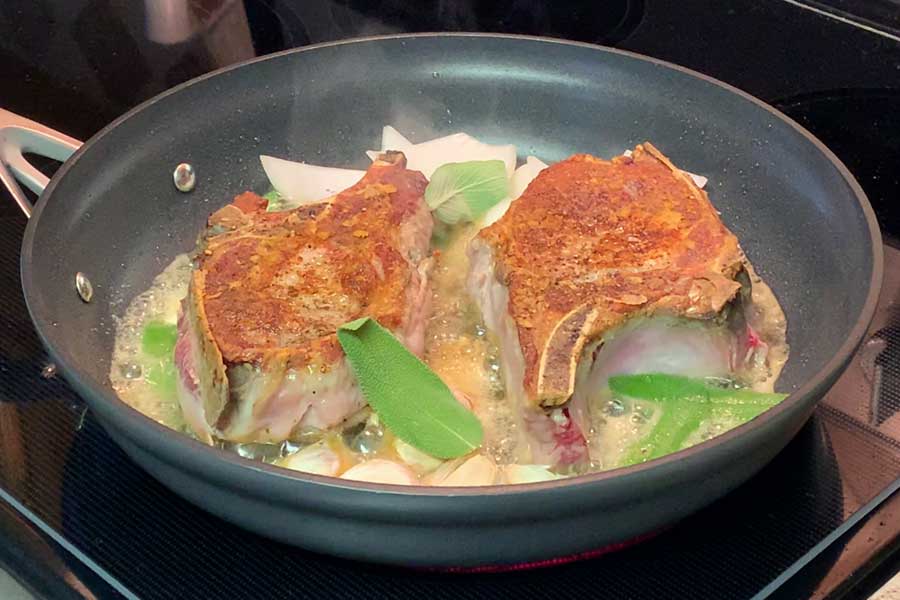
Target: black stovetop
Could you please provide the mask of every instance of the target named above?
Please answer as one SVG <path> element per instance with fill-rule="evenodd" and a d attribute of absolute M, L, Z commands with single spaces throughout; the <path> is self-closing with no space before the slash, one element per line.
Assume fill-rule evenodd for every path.
<path fill-rule="evenodd" d="M 17 252 L 25 221 L 4 193 L 0 205 L 0 563 L 39 595 L 56 598 L 125 596 L 153 598 L 264 597 L 499 597 L 503 598 L 636 597 L 746 598 L 754 595 L 788 597 L 861 597 L 897 567 L 900 523 L 900 433 L 900 319 L 893 302 L 900 297 L 900 251 L 886 245 L 886 282 L 871 338 L 798 438 L 758 476 L 719 502 L 656 537 L 600 557 L 537 570 L 462 575 L 387 568 L 332 559 L 263 540 L 205 514 L 171 494 L 139 469 L 112 443 L 77 396 L 55 374 L 29 322 L 19 288 Z M 730 2 L 473 0 L 411 2 L 404 0 L 35 0 L 0 4 L 0 106 L 84 139 L 131 106 L 180 81 L 239 60 L 288 47 L 360 35 L 406 31 L 463 30 L 539 34 L 607 44 L 670 60 L 725 80 L 777 106 L 812 130 L 845 161 L 870 197 L 888 239 L 900 236 L 900 213 L 893 203 L 900 193 L 900 8 L 894 0 L 797 2 L 793 0 L 737 0 Z"/>

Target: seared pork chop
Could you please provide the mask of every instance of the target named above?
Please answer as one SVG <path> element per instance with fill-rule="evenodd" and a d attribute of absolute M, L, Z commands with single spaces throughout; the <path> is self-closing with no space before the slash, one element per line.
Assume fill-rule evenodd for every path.
<path fill-rule="evenodd" d="M 210 218 L 210 227 L 202 241 L 180 324 L 176 360 L 180 370 L 179 391 L 184 413 L 197 435 L 236 441 L 280 441 L 310 429 L 319 430 L 333 426 L 363 406 L 364 401 L 334 333 L 344 323 L 363 316 L 373 317 L 390 330 L 412 351 L 421 356 L 430 295 L 427 282 L 428 247 L 433 221 L 422 197 L 427 182 L 419 172 L 406 170 L 403 153 L 388 153 L 380 157 L 357 184 L 326 202 L 282 212 L 265 213 L 265 201 L 254 194 L 243 194 Z"/>
<path fill-rule="evenodd" d="M 606 332 L 634 316 L 661 313 L 693 319 L 713 319 L 741 288 L 736 278 L 745 262 L 736 237 L 724 225 L 704 192 L 649 143 L 637 146 L 631 157 L 620 156 L 608 161 L 586 155 L 575 155 L 544 170 L 498 222 L 482 230 L 470 245 L 469 290 L 479 305 L 487 325 L 499 341 L 508 396 L 532 406 L 557 406 L 571 399 L 576 385 L 576 371 L 585 348 L 593 349 Z"/>

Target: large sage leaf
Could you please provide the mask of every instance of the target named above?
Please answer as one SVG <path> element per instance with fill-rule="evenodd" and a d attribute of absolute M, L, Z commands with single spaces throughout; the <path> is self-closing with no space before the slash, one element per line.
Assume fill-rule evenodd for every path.
<path fill-rule="evenodd" d="M 397 437 L 421 451 L 438 458 L 447 459 L 464 455 L 482 445 L 483 429 L 477 417 L 458 402 L 446 384 L 424 363 L 404 347 L 396 338 L 373 319 L 362 318 L 339 327 L 337 336 L 367 401 L 383 422 Z"/>
<path fill-rule="evenodd" d="M 507 196 L 509 186 L 504 162 L 499 160 L 489 160 L 444 164 L 435 171 L 425 191 L 426 203 L 440 221 L 449 224 L 473 221 Z"/>

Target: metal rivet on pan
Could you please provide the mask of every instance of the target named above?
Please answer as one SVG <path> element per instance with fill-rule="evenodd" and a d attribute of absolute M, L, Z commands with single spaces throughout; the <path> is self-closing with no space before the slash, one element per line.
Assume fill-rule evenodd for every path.
<path fill-rule="evenodd" d="M 85 303 L 89 303 L 92 299 L 93 293 L 93 288 L 88 278 L 81 272 L 77 272 L 75 276 L 75 284 L 76 290 L 79 296 Z"/>
<path fill-rule="evenodd" d="M 196 175 L 193 166 L 187 163 L 180 163 L 175 169 L 173 175 L 173 180 L 176 188 L 182 192 L 189 192 L 194 189 L 196 182 Z"/>
<path fill-rule="evenodd" d="M 41 372 L 41 376 L 46 379 L 50 379 L 54 377 L 57 372 L 57 366 L 53 363 L 48 363 L 43 367 Z"/>

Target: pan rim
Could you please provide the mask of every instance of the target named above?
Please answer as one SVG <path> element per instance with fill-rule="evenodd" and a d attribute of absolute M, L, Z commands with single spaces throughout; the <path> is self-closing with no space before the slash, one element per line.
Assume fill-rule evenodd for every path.
<path fill-rule="evenodd" d="M 22 285 L 29 314 L 41 340 L 68 380 L 89 405 L 105 415 L 113 415 L 133 443 L 147 449 L 146 439 L 163 437 L 165 442 L 154 446 L 163 449 L 155 455 L 169 464 L 177 461 L 191 471 L 207 472 L 208 466 L 230 469 L 223 477 L 229 485 L 239 486 L 238 473 L 259 481 L 285 480 L 288 484 L 303 483 L 351 491 L 386 493 L 400 497 L 460 497 L 477 498 L 546 492 L 573 493 L 590 487 L 595 489 L 612 481 L 619 482 L 668 468 L 677 462 L 693 459 L 709 450 L 731 443 L 819 393 L 824 393 L 861 343 L 874 315 L 881 289 L 883 276 L 883 241 L 874 211 L 860 185 L 840 159 L 808 130 L 767 103 L 732 85 L 686 67 L 630 51 L 582 42 L 528 35 L 448 32 L 425 32 L 358 37 L 294 48 L 250 59 L 209 72 L 160 93 L 124 113 L 91 137 L 58 170 L 41 196 L 27 225 L 23 239 L 20 264 Z M 847 183 L 865 218 L 872 247 L 872 269 L 867 297 L 853 326 L 844 342 L 826 363 L 783 401 L 756 418 L 719 436 L 683 450 L 640 464 L 547 482 L 469 487 L 447 487 L 411 486 L 358 482 L 300 472 L 244 459 L 233 453 L 211 447 L 162 425 L 123 402 L 117 396 L 80 375 L 75 357 L 59 351 L 52 341 L 54 327 L 33 307 L 40 294 L 35 285 L 30 268 L 34 250 L 34 240 L 43 210 L 59 182 L 84 154 L 112 130 L 154 104 L 189 87 L 231 71 L 285 56 L 345 45 L 439 38 L 484 38 L 560 45 L 621 56 L 669 69 L 723 89 L 755 105 L 791 127 L 825 157 Z"/>

